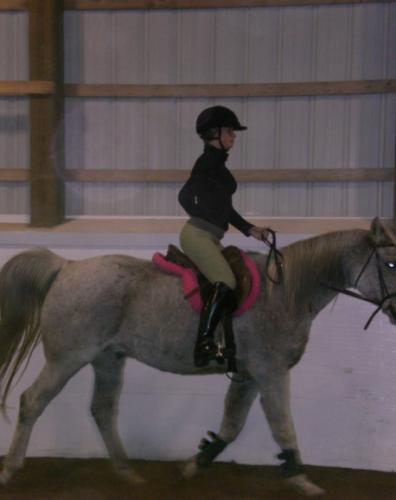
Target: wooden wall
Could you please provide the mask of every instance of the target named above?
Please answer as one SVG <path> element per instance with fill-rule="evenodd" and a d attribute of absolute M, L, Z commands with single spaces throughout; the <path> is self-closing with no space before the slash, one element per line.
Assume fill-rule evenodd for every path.
<path fill-rule="evenodd" d="M 65 1 L 63 16 L 58 2 L 46 2 L 0 1 L 0 22 L 28 15 L 31 37 L 16 32 L 23 28 L 15 26 L 15 37 L 22 46 L 15 58 L 25 60 L 26 44 L 30 47 L 30 76 L 22 75 L 9 68 L 0 73 L 0 105 L 7 104 L 17 116 L 29 95 L 31 109 L 29 131 L 29 163 L 17 163 L 20 148 L 26 148 L 26 139 L 19 139 L 9 162 L 0 165 L 0 191 L 7 194 L 0 206 L 0 212 L 26 211 L 30 185 L 29 211 L 33 225 L 55 225 L 65 216 L 94 215 L 182 215 L 175 196 L 201 146 L 192 129 L 196 114 L 207 105 L 218 102 L 234 108 L 249 127 L 232 154 L 230 164 L 241 184 L 236 203 L 244 214 L 259 216 L 393 216 L 396 67 L 395 62 L 395 2 L 339 1 L 192 1 L 145 2 L 123 1 Z M 6 126 L 0 130 L 0 145 L 13 140 Z M 49 41 L 43 45 L 34 34 L 38 29 Z M 37 47 L 47 47 L 47 54 L 37 52 Z M 51 64 L 40 68 L 42 58 Z M 43 101 L 50 107 L 43 112 Z"/>

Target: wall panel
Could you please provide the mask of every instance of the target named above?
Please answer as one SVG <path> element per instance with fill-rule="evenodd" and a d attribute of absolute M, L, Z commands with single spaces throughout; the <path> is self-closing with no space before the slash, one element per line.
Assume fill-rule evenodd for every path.
<path fill-rule="evenodd" d="M 351 76 L 352 43 L 354 6 L 337 6 L 333 8 L 324 7 L 317 10 L 317 19 L 316 36 L 313 42 L 316 46 L 316 59 L 315 63 L 316 69 L 314 79 L 319 81 L 334 80 L 348 80 Z"/>
<path fill-rule="evenodd" d="M 27 98 L 0 97 L 0 168 L 29 168 L 29 157 L 30 153 L 29 138 L 29 103 Z M 27 14 L 22 12 L 0 12 L 0 80 L 28 80 L 28 46 L 27 33 L 28 21 Z M 0 183 L 0 214 L 25 214 L 28 210 L 29 190 L 27 185 L 13 182 Z"/>
<path fill-rule="evenodd" d="M 281 9 L 271 8 L 269 9 L 258 9 L 250 10 L 248 20 L 248 44 L 247 65 L 248 69 L 249 83 L 276 82 L 280 81 L 281 77 L 280 70 L 280 52 L 282 48 L 281 40 L 282 36 L 281 23 Z"/>
<path fill-rule="evenodd" d="M 395 47 L 395 5 L 380 3 L 376 4 L 237 9 L 217 9 L 133 11 L 66 11 L 65 17 L 66 83 L 253 83 L 387 78 L 396 76 L 396 64 L 391 54 Z"/>
<path fill-rule="evenodd" d="M 213 72 L 213 83 L 231 83 L 240 82 L 244 83 L 247 81 L 246 68 L 246 57 L 248 48 L 247 44 L 248 38 L 248 18 L 245 10 L 240 11 L 235 9 L 225 10 L 219 9 L 215 15 L 215 33 L 213 38 L 214 44 L 211 49 L 215 51 L 215 58 Z"/>
<path fill-rule="evenodd" d="M 188 10 L 179 12 L 179 39 L 177 76 L 179 83 L 194 84 L 212 83 L 214 80 L 215 64 L 218 54 L 216 47 L 215 32 L 216 34 L 216 17 L 211 11 L 197 9 L 199 10 Z"/>
<path fill-rule="evenodd" d="M 67 183 L 68 200 L 67 211 L 69 216 L 84 215 L 91 215 L 98 216 L 103 215 L 126 216 L 155 216 L 159 214 L 164 215 L 183 215 L 182 210 L 178 205 L 177 200 L 177 189 L 174 184 L 144 183 L 119 183 L 113 182 L 106 185 L 98 183 L 75 183 Z"/>
<path fill-rule="evenodd" d="M 70 83 L 133 83 L 138 84 L 207 83 L 249 83 L 396 78 L 396 7 L 394 3 L 234 9 L 88 11 L 65 11 L 65 82 Z M 395 95 L 358 95 L 353 97 L 343 96 L 283 98 L 183 98 L 131 99 L 111 98 L 66 98 L 66 168 L 94 169 L 190 169 L 202 147 L 194 132 L 195 117 L 205 107 L 216 103 L 230 106 L 250 129 L 240 135 L 229 161 L 230 168 L 328 168 L 393 167 L 395 152 Z M 236 202 L 243 213 L 256 215 L 353 216 L 377 215 L 391 216 L 393 194 L 388 184 L 372 183 L 315 184 L 302 182 L 285 184 L 241 183 Z M 88 184 L 67 183 L 67 213 L 75 215 L 172 215 L 183 214 L 176 200 L 178 184 Z M 3 167 L 27 168 L 29 159 L 28 99 L 1 99 L 0 104 L 0 151 Z M 27 79 L 27 15 L 23 13 L 0 13 L 0 79 Z M 7 185 L 14 193 L 14 202 L 0 201 L 0 213 L 27 210 L 27 186 Z"/>
<path fill-rule="evenodd" d="M 313 72 L 316 41 L 315 38 L 316 34 L 315 15 L 314 16 L 315 9 L 309 8 L 288 8 L 280 10 L 279 43 L 279 73 L 280 81 L 294 82 L 295 81 L 310 81 L 316 76 Z"/>
<path fill-rule="evenodd" d="M 156 11 L 147 13 L 145 38 L 147 42 L 145 57 L 147 62 L 147 83 L 155 83 L 164 84 L 176 82 L 178 72 L 177 68 L 178 48 L 178 21 L 179 13 L 170 11 Z"/>
<path fill-rule="evenodd" d="M 387 74 L 386 67 L 388 58 L 387 49 L 387 41 L 389 34 L 389 30 L 393 28 L 387 24 L 388 14 L 386 7 L 381 13 L 376 9 L 374 4 L 363 9 L 360 7 L 356 9 L 353 21 L 352 56 L 351 67 L 351 74 L 355 77 L 363 79 L 371 79 L 381 77 Z"/>
<path fill-rule="evenodd" d="M 6 182 L 8 183 L 0 183 L 0 214 L 11 214 L 23 215 L 29 212 L 29 195 L 30 191 L 26 183 Z"/>
<path fill-rule="evenodd" d="M 248 168 L 340 168 L 393 166 L 395 124 L 392 120 L 395 98 L 383 96 L 371 96 L 339 97 L 333 96 L 312 98 L 254 99 L 247 101 L 243 99 L 223 99 L 224 104 L 232 107 L 249 127 L 246 132 L 239 133 L 228 163 L 231 169 Z M 67 99 L 67 120 L 74 125 L 66 128 L 66 168 L 170 169 L 185 169 L 191 167 L 202 146 L 193 129 L 196 114 L 212 101 L 203 99 L 172 100 L 166 99 Z M 275 184 L 240 185 L 241 196 L 236 198 L 236 205 L 244 212 L 256 215 L 289 216 L 297 215 L 306 216 L 391 216 L 391 203 L 381 203 L 383 192 L 380 183 L 301 183 Z M 97 198 L 96 186 L 87 184 L 83 189 L 84 194 L 94 190 L 92 197 L 95 201 L 93 214 L 113 215 L 109 207 L 116 206 L 119 213 L 134 215 L 181 215 L 175 202 L 180 184 L 162 185 L 165 195 L 160 195 L 161 185 L 140 184 L 130 185 L 132 205 L 110 185 L 102 187 L 107 194 L 101 203 Z M 77 214 L 71 207 L 73 196 L 69 195 L 68 205 L 70 213 Z M 109 200 L 115 196 L 122 196 L 116 200 Z"/>
<path fill-rule="evenodd" d="M 239 83 L 391 78 L 396 65 L 390 61 L 395 40 L 393 26 L 395 7 L 390 4 L 240 9 L 206 9 L 171 11 L 66 12 L 66 80 L 71 83 Z M 388 166 L 394 151 L 394 124 L 391 119 L 394 100 L 391 96 L 372 95 L 351 97 L 215 99 L 68 99 L 68 110 L 77 108 L 77 121 L 70 119 L 73 129 L 67 130 L 67 167 L 74 168 L 186 169 L 191 167 L 201 147 L 194 133 L 195 117 L 204 107 L 217 103 L 232 107 L 250 130 L 240 135 L 229 161 L 230 168 L 348 168 Z M 257 215 L 302 216 L 391 215 L 390 204 L 381 199 L 388 190 L 378 183 L 315 184 L 303 183 L 241 185 L 235 202 L 243 213 Z M 113 186 L 87 185 L 80 188 L 87 198 L 83 213 L 112 214 L 111 207 L 119 213 L 134 215 L 178 215 L 182 213 L 175 200 L 180 186 L 175 184 Z M 76 213 L 71 193 L 68 197 L 68 212 Z"/>
<path fill-rule="evenodd" d="M 28 18 L 26 13 L 18 12 L 0 12 L 0 80 L 22 80 L 28 78 L 28 57 L 27 34 Z"/>

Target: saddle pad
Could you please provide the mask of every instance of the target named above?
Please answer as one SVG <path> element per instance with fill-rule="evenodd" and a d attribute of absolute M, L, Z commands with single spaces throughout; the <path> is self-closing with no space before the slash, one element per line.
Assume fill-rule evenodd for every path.
<path fill-rule="evenodd" d="M 167 260 L 161 253 L 157 252 L 152 258 L 152 262 L 163 271 L 179 276 L 182 280 L 183 292 L 185 297 L 189 299 L 190 304 L 195 311 L 199 312 L 203 309 L 203 304 L 199 290 L 198 278 L 195 271 L 191 268 L 186 268 Z M 260 290 L 260 275 L 255 264 L 244 252 L 240 250 L 242 258 L 251 275 L 251 287 L 249 292 L 245 299 L 233 313 L 236 316 L 240 316 L 253 306 Z"/>

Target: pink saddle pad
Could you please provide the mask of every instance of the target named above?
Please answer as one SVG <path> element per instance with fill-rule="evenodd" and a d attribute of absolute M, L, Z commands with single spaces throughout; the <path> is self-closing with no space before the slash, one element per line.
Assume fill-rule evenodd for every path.
<path fill-rule="evenodd" d="M 184 267 L 167 260 L 161 253 L 158 252 L 153 255 L 152 261 L 157 267 L 166 272 L 177 275 L 181 278 L 184 296 L 188 299 L 193 309 L 199 313 L 202 309 L 203 305 L 200 293 L 199 292 L 199 286 L 196 273 L 193 269 Z M 260 275 L 255 264 L 244 252 L 240 250 L 242 258 L 251 275 L 251 288 L 248 295 L 240 306 L 236 310 L 234 313 L 235 316 L 240 316 L 252 307 L 256 301 L 260 288 Z"/>

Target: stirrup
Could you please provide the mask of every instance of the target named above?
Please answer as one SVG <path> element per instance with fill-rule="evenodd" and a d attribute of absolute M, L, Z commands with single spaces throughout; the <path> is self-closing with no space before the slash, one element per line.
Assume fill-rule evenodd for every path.
<path fill-rule="evenodd" d="M 208 365 L 211 361 L 215 361 L 219 364 L 224 364 L 225 360 L 223 352 L 219 348 L 217 344 L 212 341 L 212 342 L 203 343 L 195 348 L 194 355 L 194 363 L 196 367 L 202 367 Z"/>

